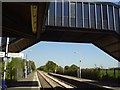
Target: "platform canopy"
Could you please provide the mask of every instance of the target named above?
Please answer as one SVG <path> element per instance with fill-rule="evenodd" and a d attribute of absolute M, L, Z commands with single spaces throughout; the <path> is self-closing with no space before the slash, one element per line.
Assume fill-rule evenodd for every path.
<path fill-rule="evenodd" d="M 19 52 L 39 41 L 41 32 L 44 32 L 45 18 L 46 17 L 49 5 L 49 2 L 3 2 L 2 5 L 2 38 L 2 45 L 3 51 L 5 50 L 6 38 L 6 37 L 10 37 L 10 41 L 9 50 L 11 52 Z"/>

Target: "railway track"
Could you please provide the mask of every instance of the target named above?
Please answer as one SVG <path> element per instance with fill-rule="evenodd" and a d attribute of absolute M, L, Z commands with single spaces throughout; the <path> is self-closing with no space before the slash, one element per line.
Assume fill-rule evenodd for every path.
<path fill-rule="evenodd" d="M 73 86 L 67 85 L 67 84 L 60 81 L 56 79 L 51 76 L 48 75 L 48 74 L 41 71 L 37 71 L 38 75 L 38 79 L 39 79 L 41 85 L 41 89 L 46 90 L 44 89 L 57 90 L 63 90 L 61 89 L 67 90 L 71 88 L 75 88 Z"/>
<path fill-rule="evenodd" d="M 52 74 L 48 74 L 44 72 L 40 71 L 38 71 L 38 77 L 41 84 L 41 89 L 39 90 L 43 90 L 47 89 L 48 90 L 48 89 L 53 90 L 72 90 L 70 89 L 75 90 L 113 90 L 113 89 L 101 87 L 101 86 L 94 85 L 86 82 L 81 82 L 78 80 L 74 80 L 74 78 L 68 78 L 70 77 L 66 78 L 68 77 L 63 77 L 56 75 Z"/>

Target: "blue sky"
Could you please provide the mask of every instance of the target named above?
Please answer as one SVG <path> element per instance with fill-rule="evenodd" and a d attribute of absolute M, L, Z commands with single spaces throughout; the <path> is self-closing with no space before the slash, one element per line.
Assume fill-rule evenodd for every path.
<path fill-rule="evenodd" d="M 119 2 L 120 0 L 95 0 L 97 1 L 101 1 L 112 2 Z"/>
<path fill-rule="evenodd" d="M 45 64 L 48 60 L 52 60 L 53 61 L 59 65 L 62 66 L 75 64 L 79 66 L 80 65 L 79 61 L 81 60 L 81 66 L 84 68 L 95 67 L 95 63 L 97 66 L 101 66 L 101 65 L 105 68 L 113 67 L 117 67 L 118 65 L 118 61 L 113 58 L 98 48 L 92 44 L 78 43 L 65 43 L 61 42 L 63 43 L 53 42 L 42 42 L 42 41 L 34 45 L 23 51 L 21 52 L 27 53 L 27 58 L 34 61 L 37 67 L 38 67 Z"/>
<path fill-rule="evenodd" d="M 37 67 L 38 67 L 45 64 L 48 60 L 52 60 L 53 61 L 59 65 L 62 66 L 75 64 L 79 66 L 80 64 L 79 60 L 80 61 L 81 59 L 81 64 L 82 68 L 87 68 L 91 67 L 89 68 L 95 67 L 95 63 L 98 67 L 103 66 L 105 68 L 113 67 L 117 67 L 118 65 L 118 61 L 113 58 L 103 51 L 98 48 L 92 44 L 78 43 L 66 43 L 60 42 L 62 43 L 54 42 L 42 42 L 42 41 L 30 47 L 23 51 L 22 51 L 25 55 L 27 52 L 27 56 L 29 60 L 33 60 L 35 63 Z M 99 1 L 104 1 L 119 2 L 119 0 L 96 0 Z"/>

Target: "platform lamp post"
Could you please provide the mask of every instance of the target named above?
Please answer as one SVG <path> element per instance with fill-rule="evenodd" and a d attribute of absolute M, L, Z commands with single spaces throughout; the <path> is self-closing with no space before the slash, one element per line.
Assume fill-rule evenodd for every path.
<path fill-rule="evenodd" d="M 28 74 L 32 73 L 31 72 L 31 64 L 29 59 L 28 64 L 28 71 L 29 73 Z M 32 50 L 27 51 L 30 53 L 31 51 Z"/>
<path fill-rule="evenodd" d="M 31 69 L 30 64 L 30 60 L 27 60 L 28 58 L 28 54 L 26 52 L 25 56 L 26 55 L 25 59 L 26 59 L 25 63 L 24 61 L 24 66 L 25 70 L 24 75 L 26 72 L 26 75 L 28 75 L 30 71 L 30 67 Z M 31 50 L 27 51 L 30 52 L 31 52 Z M 28 61 L 28 63 L 26 62 Z"/>
<path fill-rule="evenodd" d="M 81 59 L 80 61 L 80 67 L 79 65 L 80 73 L 79 71 L 80 75 L 79 75 L 81 79 Z"/>
<path fill-rule="evenodd" d="M 77 72 L 78 79 L 79 78 L 81 78 L 81 59 L 80 61 L 79 68 Z M 76 54 L 78 52 L 73 52 Z"/>
<path fill-rule="evenodd" d="M 5 56 L 3 60 L 5 61 L 4 66 L 4 73 L 2 83 L 2 90 L 5 90 L 6 88 L 6 79 L 5 81 L 6 75 L 6 62 L 8 58 L 8 49 L 9 41 L 9 37 L 7 37 L 7 41 L 6 46 Z"/>
<path fill-rule="evenodd" d="M 24 78 L 28 78 L 27 77 L 27 53 L 25 59 L 26 57 L 26 60 L 24 62 L 24 70 L 25 68 L 24 73 Z"/>

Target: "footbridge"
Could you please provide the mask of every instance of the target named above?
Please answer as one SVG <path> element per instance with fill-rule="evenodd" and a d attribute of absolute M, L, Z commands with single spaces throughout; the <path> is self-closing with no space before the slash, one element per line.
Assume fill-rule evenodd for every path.
<path fill-rule="evenodd" d="M 9 51 L 12 52 L 19 52 L 33 45 L 38 42 L 43 41 L 67 42 L 82 43 L 91 43 L 93 44 L 107 53 L 117 60 L 120 61 L 120 13 L 120 6 L 110 2 L 78 2 L 71 0 L 70 1 L 54 2 L 50 2 L 30 3 L 15 3 L 5 2 L 1 5 L 3 5 L 3 15 L 2 36 L 3 34 L 2 42 L 3 52 L 5 49 L 5 37 L 11 37 L 10 40 Z"/>

